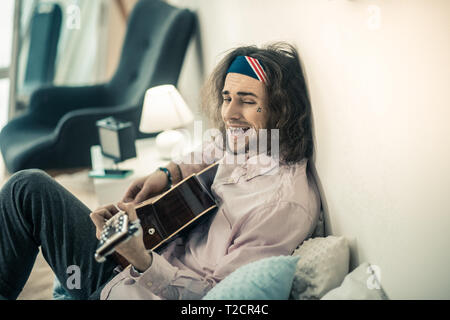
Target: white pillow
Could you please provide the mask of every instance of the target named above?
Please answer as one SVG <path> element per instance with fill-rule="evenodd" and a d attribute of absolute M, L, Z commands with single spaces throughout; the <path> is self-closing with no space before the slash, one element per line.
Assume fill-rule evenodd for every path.
<path fill-rule="evenodd" d="M 297 266 L 292 286 L 290 299 L 301 300 L 320 299 L 330 290 L 339 286 L 349 271 L 349 262 L 350 256 L 348 242 L 344 237 L 330 236 L 326 237 L 320 237 L 312 238 L 306 241 L 298 248 L 292 254 L 300 256 Z"/>
<path fill-rule="evenodd" d="M 383 300 L 388 299 L 383 290 L 376 277 L 376 273 L 373 272 L 373 268 L 366 261 L 346 276 L 342 284 L 338 287 L 332 290 L 322 297 L 323 300 Z"/>

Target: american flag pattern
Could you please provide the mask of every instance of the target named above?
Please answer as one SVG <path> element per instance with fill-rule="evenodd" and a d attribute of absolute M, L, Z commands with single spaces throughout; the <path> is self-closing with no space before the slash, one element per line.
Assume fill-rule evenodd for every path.
<path fill-rule="evenodd" d="M 258 60 L 252 57 L 246 56 L 245 57 L 246 59 L 252 69 L 255 73 L 259 80 L 266 84 L 267 82 L 267 76 L 263 68 Z"/>

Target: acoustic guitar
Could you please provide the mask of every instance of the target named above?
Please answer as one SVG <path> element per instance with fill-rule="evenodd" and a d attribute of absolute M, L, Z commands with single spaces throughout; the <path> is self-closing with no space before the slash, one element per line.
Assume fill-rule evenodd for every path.
<path fill-rule="evenodd" d="M 94 258 L 99 262 L 105 261 L 107 255 L 112 254 L 115 261 L 123 267 L 129 266 L 129 262 L 114 250 L 117 245 L 138 234 L 142 229 L 144 245 L 148 249 L 158 252 L 174 239 L 185 234 L 195 226 L 212 216 L 217 210 L 217 205 L 211 192 L 211 188 L 218 166 L 218 162 L 209 166 L 200 172 L 187 177 L 167 191 L 156 197 L 147 200 L 139 204 L 135 208 L 139 220 L 133 223 L 129 221 L 126 213 L 122 211 L 116 214 L 105 223 Z"/>

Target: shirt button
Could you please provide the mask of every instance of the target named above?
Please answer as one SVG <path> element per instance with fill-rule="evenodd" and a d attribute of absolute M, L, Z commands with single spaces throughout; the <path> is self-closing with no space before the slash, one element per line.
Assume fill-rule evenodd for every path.
<path fill-rule="evenodd" d="M 148 287 L 151 287 L 152 286 L 152 282 L 148 282 L 146 283 Z"/>
<path fill-rule="evenodd" d="M 131 279 L 126 279 L 124 282 L 125 285 L 133 285 L 135 282 L 135 280 Z"/>

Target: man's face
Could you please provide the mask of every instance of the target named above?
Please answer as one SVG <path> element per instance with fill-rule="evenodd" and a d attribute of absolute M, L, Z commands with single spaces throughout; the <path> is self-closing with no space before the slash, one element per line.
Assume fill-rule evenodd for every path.
<path fill-rule="evenodd" d="M 243 152 L 248 145 L 250 139 L 255 138 L 259 129 L 265 129 L 268 118 L 268 99 L 265 85 L 260 81 L 248 76 L 237 73 L 228 73 L 226 77 L 224 87 L 222 91 L 223 101 L 221 109 L 221 113 L 227 132 L 227 141 L 228 147 L 235 153 Z"/>

